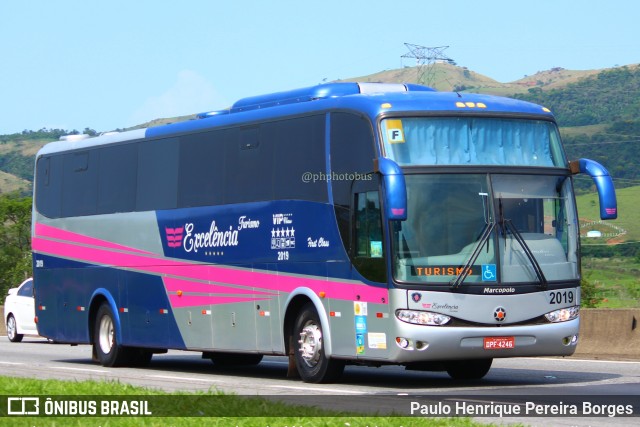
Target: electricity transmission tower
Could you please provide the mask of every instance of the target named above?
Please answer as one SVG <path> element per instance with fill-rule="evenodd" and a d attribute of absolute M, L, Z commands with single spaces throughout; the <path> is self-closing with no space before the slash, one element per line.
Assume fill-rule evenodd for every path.
<path fill-rule="evenodd" d="M 450 46 L 428 47 L 405 43 L 406 48 L 410 51 L 401 56 L 401 58 L 416 58 L 418 76 L 417 77 L 417 83 L 433 87 L 435 76 L 434 64 L 439 61 L 443 61 L 455 65 L 455 61 L 442 52 Z"/>

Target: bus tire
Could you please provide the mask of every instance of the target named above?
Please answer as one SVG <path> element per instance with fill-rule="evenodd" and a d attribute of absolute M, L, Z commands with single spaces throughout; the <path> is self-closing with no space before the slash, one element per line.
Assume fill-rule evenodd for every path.
<path fill-rule="evenodd" d="M 342 374 L 345 365 L 344 361 L 335 359 L 327 358 L 323 344 L 323 333 L 321 323 L 317 311 L 312 303 L 307 303 L 301 310 L 296 319 L 293 331 L 294 354 L 297 370 L 304 382 L 313 383 L 325 383 L 337 380 Z"/>
<path fill-rule="evenodd" d="M 483 378 L 489 371 L 491 367 L 493 358 L 486 359 L 464 360 L 448 362 L 446 365 L 446 371 L 454 380 L 474 380 Z"/>
<path fill-rule="evenodd" d="M 113 312 L 109 304 L 105 302 L 98 309 L 95 323 L 93 340 L 94 352 L 98 362 L 103 366 L 108 367 L 113 367 L 122 366 L 130 362 L 130 350 L 120 345 L 117 341 L 117 337 L 115 319 Z"/>
<path fill-rule="evenodd" d="M 6 327 L 7 335 L 8 339 L 12 342 L 21 342 L 23 338 L 23 334 L 17 334 L 17 323 L 13 314 L 9 314 L 6 321 Z"/>

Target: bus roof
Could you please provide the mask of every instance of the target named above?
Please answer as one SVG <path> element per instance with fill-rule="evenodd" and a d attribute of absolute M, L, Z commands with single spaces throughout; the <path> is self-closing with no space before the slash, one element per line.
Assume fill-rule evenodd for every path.
<path fill-rule="evenodd" d="M 283 92 L 245 98 L 236 102 L 229 109 L 202 113 L 198 115 L 199 120 L 194 120 L 106 135 L 75 141 L 58 141 L 48 144 L 39 151 L 38 156 L 60 151 L 65 151 L 143 138 L 164 137 L 215 128 L 254 123 L 264 120 L 271 120 L 283 117 L 326 111 L 332 109 L 358 111 L 368 116 L 373 120 L 382 113 L 392 115 L 414 112 L 462 114 L 529 115 L 554 120 L 550 110 L 536 104 L 509 98 L 487 95 L 451 92 L 438 92 L 429 87 L 412 84 L 364 83 L 343 82 L 324 84 Z"/>

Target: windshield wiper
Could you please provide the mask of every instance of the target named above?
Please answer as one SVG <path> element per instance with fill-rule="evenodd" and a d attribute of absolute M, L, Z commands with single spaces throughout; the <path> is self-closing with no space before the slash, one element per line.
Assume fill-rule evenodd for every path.
<path fill-rule="evenodd" d="M 469 274 L 470 268 L 476 261 L 482 249 L 487 242 L 492 232 L 495 227 L 495 221 L 490 223 L 486 223 L 484 227 L 478 243 L 474 249 L 470 257 L 469 257 L 462 270 L 458 276 L 450 282 L 450 288 L 455 289 L 462 285 L 464 281 Z"/>
<path fill-rule="evenodd" d="M 523 251 L 530 262 L 539 281 L 539 285 L 542 289 L 546 289 L 548 283 L 542 269 L 522 236 L 510 219 L 505 219 L 503 213 L 502 200 L 500 197 L 499 202 L 499 219 L 503 236 L 506 236 L 507 231 L 510 232 L 523 249 Z"/>

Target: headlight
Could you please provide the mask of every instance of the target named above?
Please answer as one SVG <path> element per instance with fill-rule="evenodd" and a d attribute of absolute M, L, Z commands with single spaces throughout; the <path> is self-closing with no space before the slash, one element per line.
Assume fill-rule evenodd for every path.
<path fill-rule="evenodd" d="M 401 321 L 413 324 L 436 326 L 440 326 L 445 324 L 449 322 L 451 318 L 449 316 L 437 313 L 428 312 L 424 311 L 408 310 L 396 310 L 396 317 Z"/>
<path fill-rule="evenodd" d="M 554 323 L 567 321 L 572 320 L 578 317 L 580 308 L 579 306 L 570 307 L 561 309 L 553 311 L 549 313 L 545 314 L 546 319 L 550 322 Z"/>

